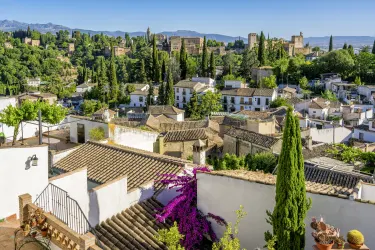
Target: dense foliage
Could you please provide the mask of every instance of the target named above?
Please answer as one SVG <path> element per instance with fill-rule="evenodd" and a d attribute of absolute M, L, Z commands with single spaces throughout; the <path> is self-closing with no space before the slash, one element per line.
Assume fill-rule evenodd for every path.
<path fill-rule="evenodd" d="M 158 230 L 158 234 L 155 236 L 160 242 L 165 243 L 165 244 L 169 250 L 184 250 L 185 248 L 181 246 L 180 242 L 184 237 L 178 230 L 178 226 L 176 220 L 173 225 L 173 226 L 168 229 L 160 229 Z"/>
<path fill-rule="evenodd" d="M 100 141 L 105 139 L 105 132 L 103 128 L 104 127 L 94 127 L 96 128 L 92 128 L 89 132 L 89 135 L 90 139 L 96 141 Z"/>
<path fill-rule="evenodd" d="M 159 214 L 155 215 L 158 221 L 162 222 L 167 218 L 178 222 L 178 228 L 180 233 L 186 237 L 181 240 L 183 246 L 187 249 L 200 249 L 199 245 L 201 244 L 206 234 L 209 235 L 212 241 L 216 241 L 217 238 L 211 227 L 206 215 L 203 215 L 201 211 L 197 207 L 197 182 L 196 175 L 197 171 L 210 171 L 204 167 L 199 167 L 194 169 L 192 175 L 188 174 L 185 170 L 185 175 L 181 176 L 170 174 L 162 174 L 160 182 L 165 185 L 170 189 L 176 188 L 176 190 L 179 194 L 168 203 Z"/>
<path fill-rule="evenodd" d="M 301 137 L 298 118 L 294 116 L 292 108 L 289 108 L 287 112 L 285 129 L 283 135 L 283 141 L 277 170 L 276 193 L 276 203 L 273 213 L 266 211 L 269 216 L 268 222 L 273 226 L 273 233 L 277 238 L 276 249 L 305 249 L 305 225 L 304 220 L 307 214 L 311 201 L 306 198 L 306 192 L 304 170 L 304 161 L 302 153 L 302 148 Z M 272 239 L 271 235 L 268 231 L 266 235 L 267 242 Z"/>

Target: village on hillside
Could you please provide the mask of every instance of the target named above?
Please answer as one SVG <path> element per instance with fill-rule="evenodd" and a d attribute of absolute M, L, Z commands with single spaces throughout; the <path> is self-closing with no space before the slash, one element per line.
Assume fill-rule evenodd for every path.
<path fill-rule="evenodd" d="M 144 37 L 110 37 L 102 34 L 92 35 L 74 31 L 43 34 L 33 29 L 0 33 L 0 196 L 3 201 L 0 206 L 0 245 L 5 249 L 230 249 L 321 249 L 319 245 L 329 245 L 333 249 L 375 249 L 375 242 L 371 236 L 374 232 L 375 206 L 375 127 L 374 121 L 375 89 L 375 48 L 365 47 L 355 53 L 352 46 L 346 43 L 342 49 L 334 49 L 332 35 L 328 52 L 304 43 L 304 34 L 300 32 L 289 40 L 268 37 L 263 33 L 249 33 L 247 45 L 241 40 L 225 43 L 200 37 L 184 37 L 153 34 L 149 28 Z"/>

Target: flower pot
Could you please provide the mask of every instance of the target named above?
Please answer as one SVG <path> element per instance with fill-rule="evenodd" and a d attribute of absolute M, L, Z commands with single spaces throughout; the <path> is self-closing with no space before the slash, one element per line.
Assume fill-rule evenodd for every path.
<path fill-rule="evenodd" d="M 41 231 L 41 235 L 44 237 L 47 237 L 48 230 L 46 229 L 42 229 Z"/>
<path fill-rule="evenodd" d="M 316 242 L 317 248 L 320 250 L 331 250 L 333 246 L 334 242 L 333 242 L 330 244 L 322 244 L 318 242 Z"/>
<path fill-rule="evenodd" d="M 30 235 L 34 238 L 35 238 L 37 234 L 37 232 L 34 232 Z"/>
<path fill-rule="evenodd" d="M 349 242 L 348 242 L 351 248 L 355 249 L 359 249 L 363 246 L 363 242 L 362 244 L 353 244 Z"/>

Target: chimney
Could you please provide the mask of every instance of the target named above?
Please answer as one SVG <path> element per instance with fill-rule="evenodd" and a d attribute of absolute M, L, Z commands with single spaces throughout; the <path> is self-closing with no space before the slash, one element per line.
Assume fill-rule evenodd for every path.
<path fill-rule="evenodd" d="M 193 163 L 197 165 L 205 165 L 206 163 L 206 151 L 205 151 L 207 147 L 207 139 L 206 143 L 199 139 L 199 140 L 196 141 L 193 146 Z"/>

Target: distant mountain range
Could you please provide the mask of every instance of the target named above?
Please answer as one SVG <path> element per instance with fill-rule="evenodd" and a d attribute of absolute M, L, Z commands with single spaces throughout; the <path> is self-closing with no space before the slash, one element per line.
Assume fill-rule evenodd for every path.
<path fill-rule="evenodd" d="M 60 30 L 68 30 L 70 31 L 75 30 L 79 31 L 83 33 L 89 33 L 93 35 L 102 33 L 111 36 L 119 36 L 124 37 L 126 32 L 122 31 L 97 31 L 66 27 L 66 26 L 49 23 L 43 24 L 32 24 L 20 22 L 12 20 L 0 20 L 0 30 L 7 31 L 12 31 L 21 29 L 26 30 L 28 26 L 32 29 L 40 31 L 41 33 L 45 33 L 49 32 L 54 33 L 58 32 Z M 334 48 L 341 48 L 345 43 L 353 45 L 354 48 L 360 48 L 364 46 L 372 46 L 374 42 L 375 37 L 365 36 L 335 36 L 334 39 Z M 219 34 L 206 34 L 188 30 L 178 30 L 176 31 L 167 31 L 159 32 L 165 35 L 170 36 L 201 37 L 205 36 L 209 39 L 213 39 L 219 41 L 226 42 L 224 43 L 232 42 L 239 39 L 239 37 L 235 37 Z M 309 43 L 311 47 L 318 46 L 324 49 L 328 48 L 329 42 L 329 36 L 325 37 L 306 37 L 304 40 L 305 43 Z M 137 32 L 128 32 L 131 37 L 136 36 L 141 36 L 145 35 L 145 32 L 139 31 Z M 240 39 L 247 43 L 248 39 L 244 37 L 240 37 Z"/>

